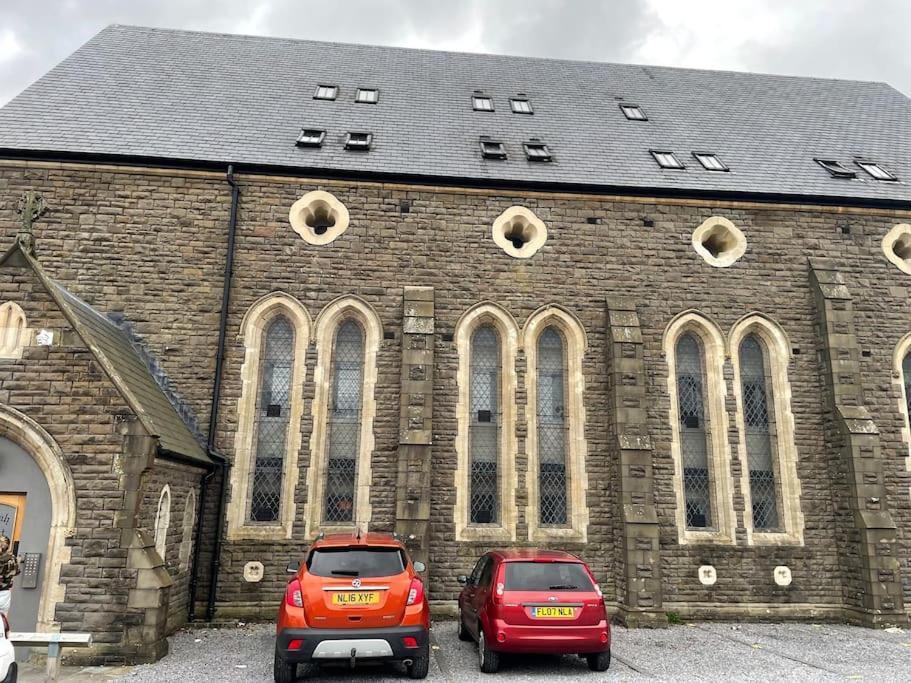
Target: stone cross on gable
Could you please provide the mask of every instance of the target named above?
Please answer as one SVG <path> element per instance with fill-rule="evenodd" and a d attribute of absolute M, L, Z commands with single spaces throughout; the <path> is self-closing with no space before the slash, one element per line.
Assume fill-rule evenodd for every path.
<path fill-rule="evenodd" d="M 22 223 L 18 235 L 19 244 L 31 252 L 34 247 L 32 229 L 33 223 L 45 213 L 47 209 L 46 201 L 37 193 L 33 191 L 28 191 L 19 202 L 18 212 L 21 216 Z"/>

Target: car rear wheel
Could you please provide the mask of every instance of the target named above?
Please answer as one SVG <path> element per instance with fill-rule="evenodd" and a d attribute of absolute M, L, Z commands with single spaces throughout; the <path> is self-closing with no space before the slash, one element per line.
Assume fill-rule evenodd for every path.
<path fill-rule="evenodd" d="M 297 678 L 297 665 L 285 661 L 276 650 L 274 662 L 274 677 L 275 683 L 294 683 Z"/>
<path fill-rule="evenodd" d="M 478 648 L 479 656 L 479 662 L 480 668 L 483 673 L 495 673 L 498 671 L 500 662 L 500 655 L 496 652 L 489 651 L 486 645 L 486 638 L 483 629 L 479 628 Z"/>
<path fill-rule="evenodd" d="M 430 658 L 429 646 L 425 646 L 418 655 L 414 657 L 411 664 L 407 666 L 407 670 L 408 674 L 411 679 L 424 679 L 428 675 Z"/>
<path fill-rule="evenodd" d="M 585 655 L 590 670 L 600 672 L 608 670 L 611 660 L 611 654 L 610 650 L 598 653 Z"/>
<path fill-rule="evenodd" d="M 457 635 L 459 640 L 465 642 L 471 642 L 473 639 L 465 626 L 464 619 L 461 610 L 459 610 L 458 622 L 457 629 Z"/>

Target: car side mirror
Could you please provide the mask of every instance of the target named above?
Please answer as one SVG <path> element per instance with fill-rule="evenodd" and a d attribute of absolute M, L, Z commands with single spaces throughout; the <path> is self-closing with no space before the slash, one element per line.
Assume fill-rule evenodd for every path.
<path fill-rule="evenodd" d="M 291 560 L 288 564 L 286 570 L 287 574 L 296 574 L 299 570 L 301 565 L 301 561 L 299 560 Z"/>
<path fill-rule="evenodd" d="M 458 583 L 463 586 L 466 586 L 468 583 L 468 577 L 465 575 L 459 575 L 457 578 Z"/>
<path fill-rule="evenodd" d="M 422 573 L 426 571 L 427 568 L 425 563 L 421 561 L 416 561 L 413 563 L 414 571 L 418 573 Z"/>

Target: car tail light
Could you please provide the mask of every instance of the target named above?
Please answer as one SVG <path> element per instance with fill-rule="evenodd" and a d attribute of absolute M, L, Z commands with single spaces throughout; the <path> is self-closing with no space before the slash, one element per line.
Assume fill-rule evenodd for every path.
<path fill-rule="evenodd" d="M 594 585 L 594 589 L 599 598 L 603 598 L 603 595 L 599 585 L 596 582 Z"/>
<path fill-rule="evenodd" d="M 505 588 L 504 583 L 498 582 L 496 585 L 494 602 L 498 604 L 501 602 L 503 597 Z"/>
<path fill-rule="evenodd" d="M 423 601 L 424 595 L 424 591 L 423 582 L 417 578 L 413 578 L 409 590 L 406 604 L 409 606 Z"/>
<path fill-rule="evenodd" d="M 608 636 L 607 632 L 602 632 L 600 635 L 600 639 L 601 643 L 607 643 L 608 641 Z"/>
<path fill-rule="evenodd" d="M 303 641 L 299 639 L 294 639 L 289 642 L 288 646 L 288 650 L 300 650 L 303 644 Z"/>
<path fill-rule="evenodd" d="M 406 648 L 417 648 L 418 644 L 416 638 L 411 636 L 403 637 L 403 646 Z"/>
<path fill-rule="evenodd" d="M 299 580 L 295 578 L 288 585 L 285 596 L 287 605 L 289 606 L 301 608 L 303 607 L 302 590 Z"/>
<path fill-rule="evenodd" d="M 501 631 L 497 633 L 497 638 L 498 642 L 503 643 L 506 641 L 506 633 Z"/>

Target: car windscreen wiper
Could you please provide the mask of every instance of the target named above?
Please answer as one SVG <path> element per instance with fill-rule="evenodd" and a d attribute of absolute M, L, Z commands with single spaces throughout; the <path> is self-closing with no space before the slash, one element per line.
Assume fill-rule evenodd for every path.
<path fill-rule="evenodd" d="M 578 589 L 578 586 L 566 584 L 561 584 L 557 585 L 553 585 L 549 587 L 549 590 L 574 590 Z"/>
<path fill-rule="evenodd" d="M 335 575 L 350 576 L 359 576 L 360 572 L 356 570 L 331 570 L 331 574 Z"/>

